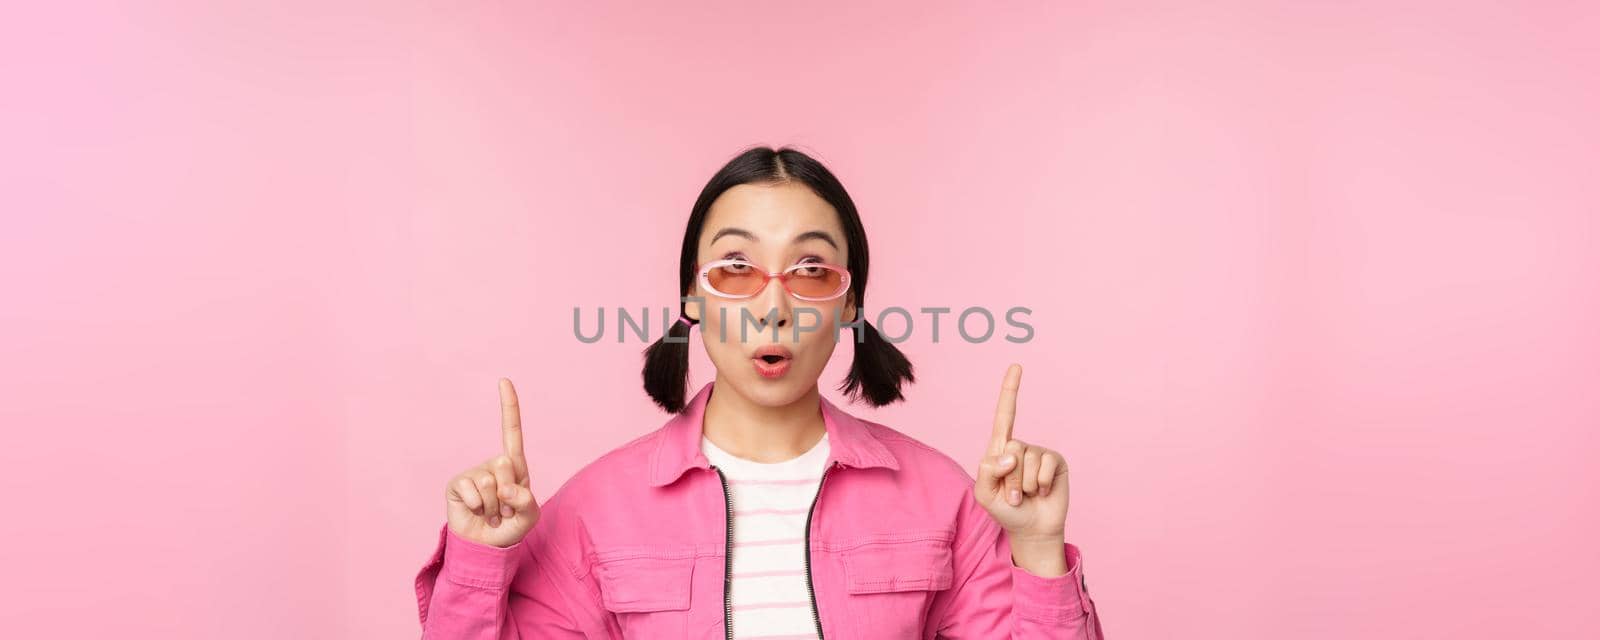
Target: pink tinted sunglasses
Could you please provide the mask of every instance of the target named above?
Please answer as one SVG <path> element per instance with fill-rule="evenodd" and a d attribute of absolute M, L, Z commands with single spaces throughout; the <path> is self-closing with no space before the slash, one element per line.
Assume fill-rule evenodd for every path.
<path fill-rule="evenodd" d="M 780 272 L 767 272 L 749 261 L 740 259 L 726 259 L 710 262 L 698 268 L 698 280 L 704 289 L 721 297 L 739 299 L 751 297 L 762 291 L 770 280 L 778 279 L 791 296 L 804 301 L 824 301 L 837 298 L 848 291 L 850 280 L 849 271 L 841 266 L 815 262 L 794 264 Z"/>

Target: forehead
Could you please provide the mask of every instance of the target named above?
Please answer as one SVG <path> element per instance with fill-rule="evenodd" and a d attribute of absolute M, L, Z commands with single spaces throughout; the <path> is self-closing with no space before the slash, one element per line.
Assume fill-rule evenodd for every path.
<path fill-rule="evenodd" d="M 715 200 L 710 208 L 701 234 L 700 243 L 702 247 L 708 246 L 716 231 L 725 227 L 738 227 L 754 233 L 761 244 L 787 245 L 794 236 L 809 230 L 821 230 L 829 232 L 840 244 L 841 252 L 844 247 L 843 231 L 834 208 L 803 184 L 790 182 L 779 184 L 741 184 L 727 190 Z"/>

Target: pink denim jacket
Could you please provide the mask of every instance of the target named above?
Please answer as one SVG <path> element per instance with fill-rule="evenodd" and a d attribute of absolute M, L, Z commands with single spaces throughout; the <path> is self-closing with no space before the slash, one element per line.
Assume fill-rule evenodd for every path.
<path fill-rule="evenodd" d="M 722 474 L 700 451 L 703 414 L 714 383 L 706 383 L 683 410 L 658 429 L 610 451 L 578 471 L 541 505 L 541 516 L 525 540 L 504 549 L 470 541 L 443 527 L 434 553 L 415 579 L 424 639 L 721 639 L 734 637 L 727 624 L 728 515 L 732 509 Z M 832 450 L 809 517 L 807 570 L 818 631 L 825 640 L 1050 638 L 1096 640 L 1103 638 L 1095 607 L 1086 590 L 1078 547 L 1065 544 L 1067 575 L 1042 578 L 1012 564 L 1007 534 L 972 497 L 974 478 L 952 458 L 889 427 L 852 416 L 823 397 L 821 407 Z"/>

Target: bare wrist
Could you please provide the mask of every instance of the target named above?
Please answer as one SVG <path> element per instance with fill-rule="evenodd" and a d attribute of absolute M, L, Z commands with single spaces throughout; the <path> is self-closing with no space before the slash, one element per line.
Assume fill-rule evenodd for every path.
<path fill-rule="evenodd" d="M 1040 577 L 1058 577 L 1067 574 L 1064 537 L 1035 537 L 1013 538 L 1011 542 L 1012 561 L 1014 565 Z"/>

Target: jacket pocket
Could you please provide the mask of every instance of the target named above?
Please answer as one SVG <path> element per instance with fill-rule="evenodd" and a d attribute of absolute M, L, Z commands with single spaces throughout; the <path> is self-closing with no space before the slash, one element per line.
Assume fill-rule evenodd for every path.
<path fill-rule="evenodd" d="M 677 638 L 685 635 L 689 614 L 695 556 L 665 557 L 646 555 L 638 555 L 599 560 L 595 567 L 603 607 L 614 614 L 625 638 Z"/>
<path fill-rule="evenodd" d="M 843 551 L 841 555 L 846 589 L 853 613 L 873 638 L 921 638 L 928 609 L 936 593 L 951 588 L 954 569 L 951 542 L 948 532 L 936 532 L 925 536 L 912 536 L 868 542 Z"/>

